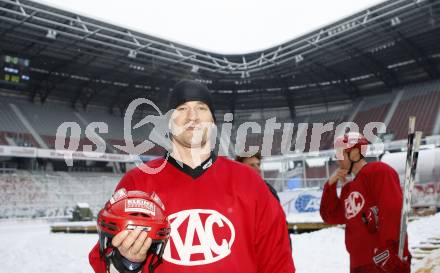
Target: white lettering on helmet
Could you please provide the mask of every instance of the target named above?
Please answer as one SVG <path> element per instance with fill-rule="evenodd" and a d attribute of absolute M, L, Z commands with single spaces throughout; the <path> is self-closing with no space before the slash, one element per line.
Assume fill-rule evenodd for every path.
<path fill-rule="evenodd" d="M 155 211 L 155 207 L 154 203 L 151 202 L 143 199 L 129 199 L 125 200 L 125 211 L 128 212 L 136 212 L 148 214 L 154 216 L 155 216 L 156 212 Z"/>
<path fill-rule="evenodd" d="M 127 190 L 126 192 L 125 188 L 122 188 L 120 189 L 113 194 L 110 200 L 110 203 L 113 204 L 122 199 L 127 197 Z"/>

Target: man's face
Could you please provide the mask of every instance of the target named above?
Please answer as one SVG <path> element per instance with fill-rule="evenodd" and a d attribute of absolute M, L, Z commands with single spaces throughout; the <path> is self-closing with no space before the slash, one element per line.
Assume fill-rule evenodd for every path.
<path fill-rule="evenodd" d="M 341 159 L 337 160 L 338 163 L 341 169 L 344 169 L 349 170 L 351 166 L 351 161 L 358 161 L 360 158 L 360 153 L 358 148 L 353 148 L 350 153 L 350 154 L 346 151 L 337 151 L 340 152 L 343 154 L 343 159 Z"/>
<path fill-rule="evenodd" d="M 210 128 L 213 124 L 213 116 L 207 104 L 199 101 L 190 101 L 177 106 L 171 117 L 171 129 L 174 140 L 181 145 L 188 148 L 202 147 L 206 144 L 207 140 L 210 135 Z"/>
<path fill-rule="evenodd" d="M 342 153 L 342 158 L 339 158 L 337 161 L 340 168 L 343 169 L 349 170 L 351 165 L 351 163 L 349 159 L 349 154 L 345 151 L 340 151 L 341 155 Z"/>
<path fill-rule="evenodd" d="M 259 173 L 260 174 L 261 174 L 260 163 L 261 163 L 259 159 L 255 157 L 248 157 L 250 158 L 245 158 L 242 163 L 243 163 L 249 166 Z"/>

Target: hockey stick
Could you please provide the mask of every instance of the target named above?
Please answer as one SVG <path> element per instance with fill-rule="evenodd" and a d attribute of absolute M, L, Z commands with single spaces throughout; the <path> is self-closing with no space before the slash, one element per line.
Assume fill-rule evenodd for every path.
<path fill-rule="evenodd" d="M 407 231 L 408 217 L 411 207 L 411 195 L 414 184 L 415 177 L 417 164 L 418 155 L 422 134 L 422 132 L 418 132 L 414 133 L 415 125 L 415 117 L 410 117 L 409 122 L 408 145 L 406 165 L 403 198 L 403 202 L 401 214 L 400 230 L 398 255 L 402 261 L 403 257 L 406 235 Z"/>
<path fill-rule="evenodd" d="M 399 244 L 398 255 L 402 260 L 403 256 L 403 252 L 406 232 L 404 229 L 404 222 L 406 222 L 407 213 L 406 210 L 406 204 L 405 200 L 408 192 L 409 182 L 411 174 L 412 158 L 413 146 L 415 131 L 415 124 L 416 118 L 413 116 L 409 116 L 409 125 L 408 136 L 407 151 L 404 182 L 403 188 L 404 186 L 403 197 L 403 203 L 401 213 L 400 227 L 399 240 Z"/>

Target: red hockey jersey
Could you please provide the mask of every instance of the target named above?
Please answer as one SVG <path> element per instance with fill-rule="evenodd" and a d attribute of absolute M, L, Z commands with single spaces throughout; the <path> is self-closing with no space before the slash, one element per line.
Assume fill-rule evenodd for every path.
<path fill-rule="evenodd" d="M 323 219 L 326 223 L 333 224 L 346 224 L 345 233 L 345 242 L 347 250 L 350 255 L 350 267 L 353 268 L 373 263 L 374 252 L 376 248 L 385 248 L 390 241 L 398 242 L 399 238 L 400 219 L 402 204 L 402 192 L 400 186 L 398 174 L 391 167 L 384 163 L 380 162 L 373 162 L 367 164 L 359 171 L 354 180 L 347 183 L 342 187 L 340 197 L 338 197 L 336 187 L 337 182 L 330 186 L 326 183 L 324 189 L 321 204 L 320 212 Z M 369 232 L 366 225 L 362 219 L 363 214 L 370 208 L 376 206 L 378 209 L 378 231 L 374 233 Z M 409 254 L 407 245 L 405 251 L 405 257 Z"/>
<path fill-rule="evenodd" d="M 163 170 L 155 174 L 146 174 L 137 168 L 127 172 L 116 188 L 124 187 L 128 190 L 138 190 L 157 193 L 164 204 L 171 223 L 171 236 L 163 256 L 163 262 L 154 273 L 204 273 L 208 272 L 249 273 L 291 273 L 295 271 L 287 231 L 284 213 L 280 205 L 271 194 L 264 182 L 251 168 L 222 157 L 213 156 L 199 168 L 199 174 L 185 165 L 181 166 L 167 162 Z M 96 273 L 105 273 L 105 263 L 99 256 L 97 244 L 89 255 L 90 262 Z M 157 167 L 163 163 L 165 159 L 158 159 L 147 163 L 149 167 Z"/>

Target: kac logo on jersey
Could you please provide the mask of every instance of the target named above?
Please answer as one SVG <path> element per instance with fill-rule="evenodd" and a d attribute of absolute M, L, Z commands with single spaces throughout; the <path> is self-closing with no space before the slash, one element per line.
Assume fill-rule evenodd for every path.
<path fill-rule="evenodd" d="M 295 201 L 295 209 L 299 212 L 314 212 L 319 210 L 320 206 L 320 199 L 310 194 L 302 194 L 298 196 L 298 197 Z"/>
<path fill-rule="evenodd" d="M 171 229 L 170 240 L 167 245 L 164 252 L 163 259 L 173 264 L 188 266 L 194 266 L 208 264 L 216 262 L 226 257 L 231 253 L 231 249 L 235 239 L 235 230 L 233 225 L 229 219 L 215 210 L 197 209 L 179 211 L 171 215 L 168 218 L 171 224 Z"/>
<path fill-rule="evenodd" d="M 345 204 L 345 215 L 346 219 L 350 219 L 356 216 L 362 209 L 365 203 L 365 202 L 364 198 L 360 192 L 354 191 L 355 192 L 351 192 L 344 202 Z"/>

